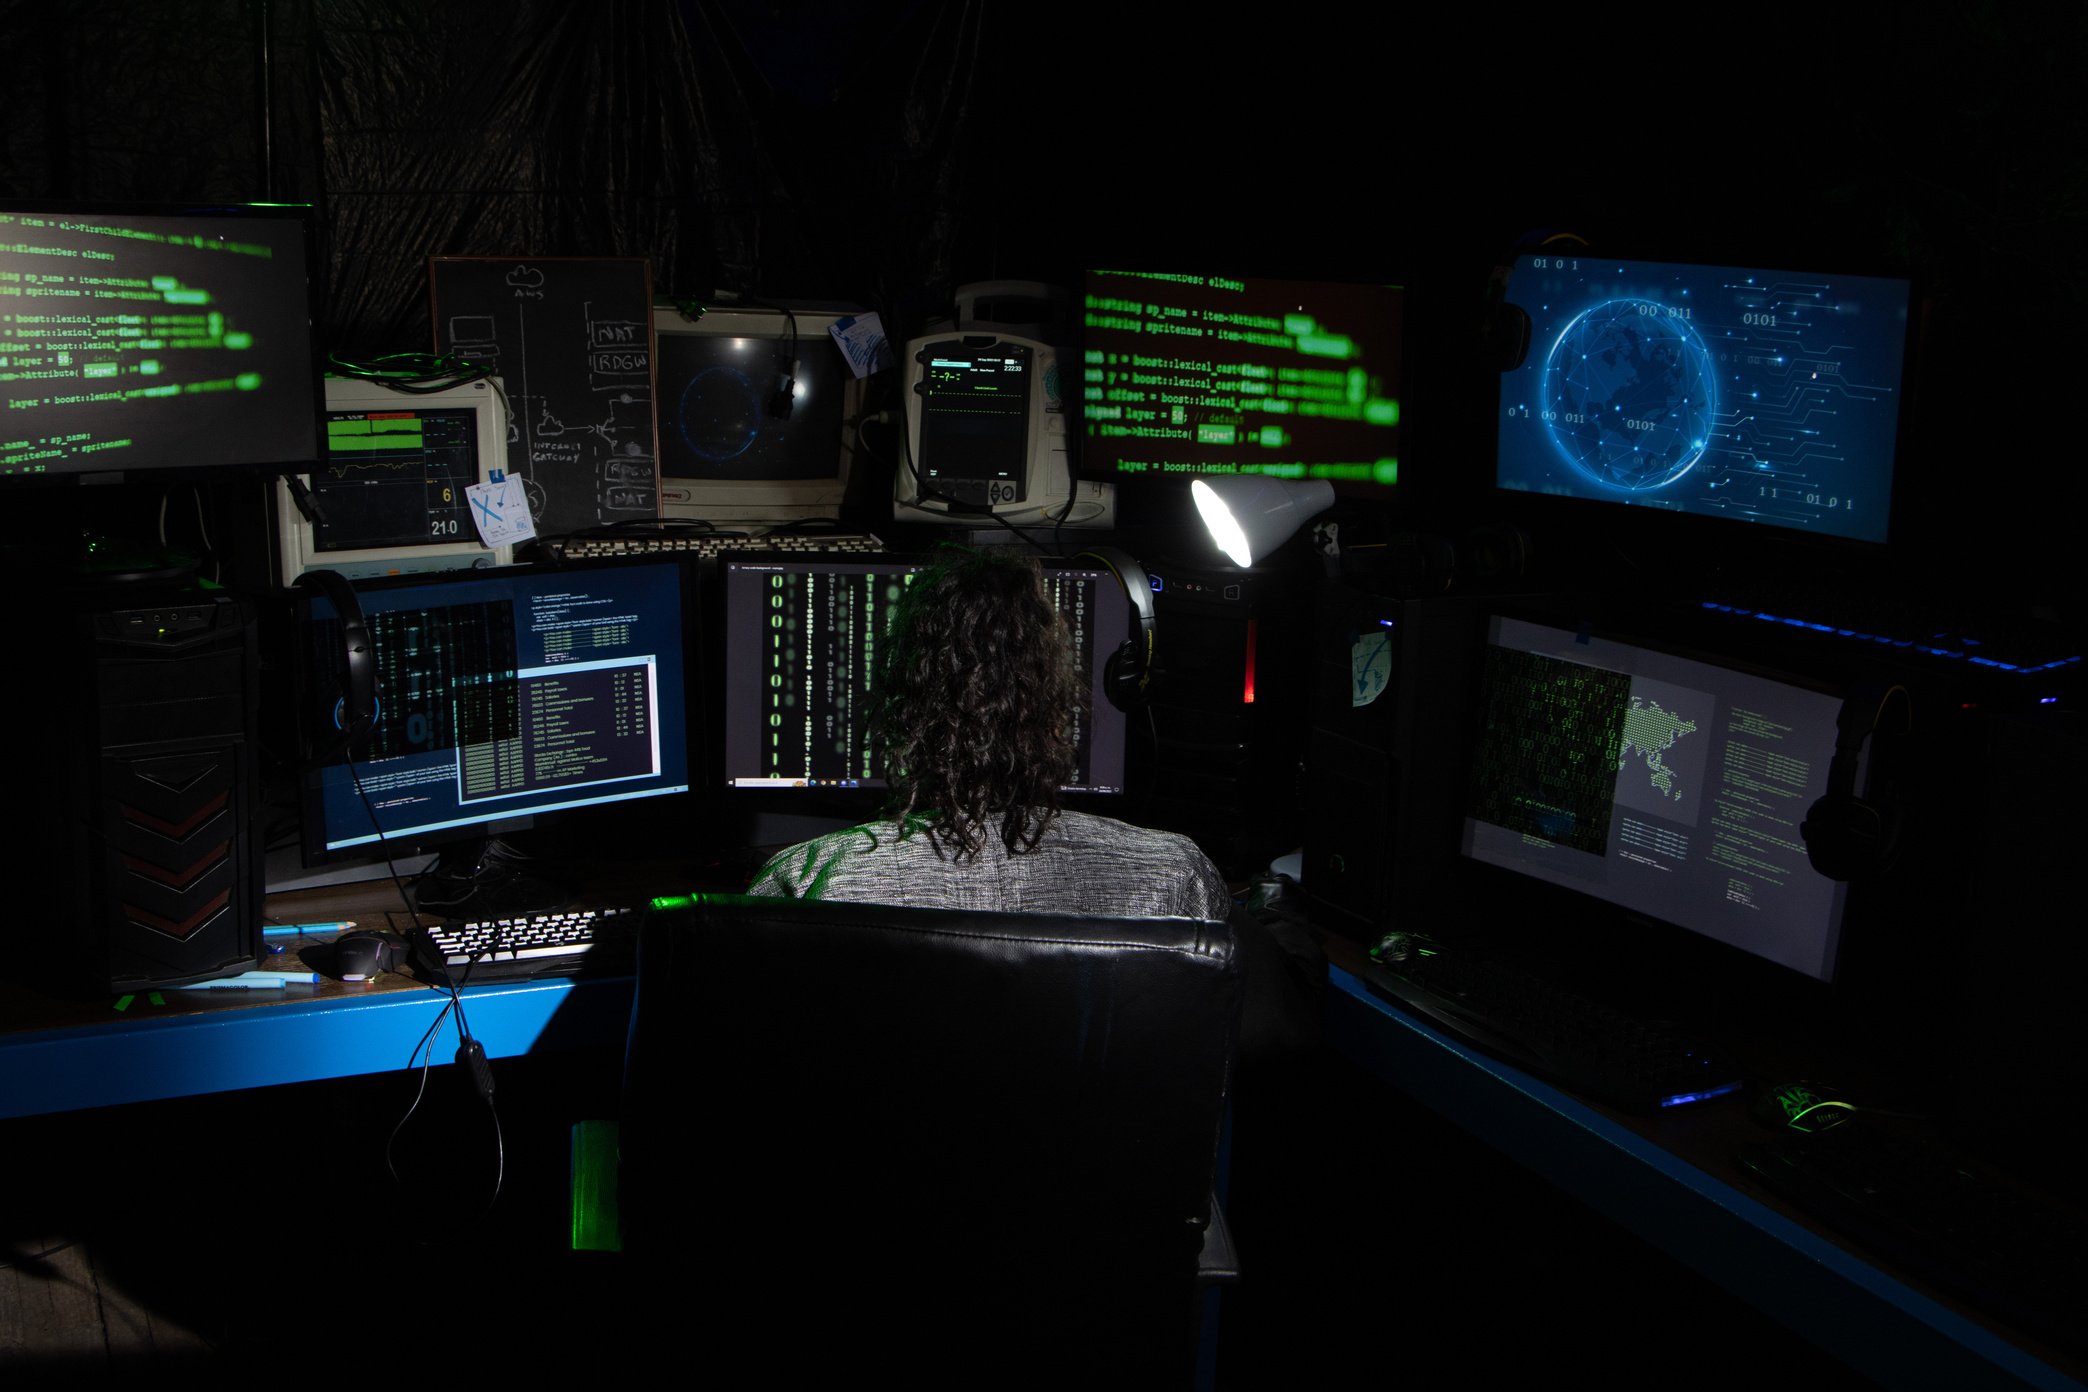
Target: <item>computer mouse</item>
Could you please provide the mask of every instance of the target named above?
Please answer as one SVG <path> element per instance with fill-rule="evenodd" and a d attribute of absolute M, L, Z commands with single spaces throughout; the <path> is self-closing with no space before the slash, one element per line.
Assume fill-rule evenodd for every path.
<path fill-rule="evenodd" d="M 332 945 L 333 975 L 344 981 L 361 981 L 373 978 L 382 971 L 396 970 L 404 960 L 408 945 L 405 939 L 397 934 L 375 930 L 358 930 L 341 934 Z"/>
<path fill-rule="evenodd" d="M 1751 1109 L 1755 1119 L 1766 1127 L 1810 1133 L 1824 1130 L 1849 1118 L 1857 1109 L 1832 1089 L 1809 1081 L 1798 1080 L 1784 1082 L 1757 1089 L 1752 1098 Z"/>

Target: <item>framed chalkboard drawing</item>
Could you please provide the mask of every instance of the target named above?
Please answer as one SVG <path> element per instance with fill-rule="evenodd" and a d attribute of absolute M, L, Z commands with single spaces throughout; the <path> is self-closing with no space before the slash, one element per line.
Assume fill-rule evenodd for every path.
<path fill-rule="evenodd" d="M 623 520 L 653 517 L 659 512 L 656 419 L 653 403 L 651 268 L 646 258 L 496 257 L 430 257 L 430 292 L 436 351 L 492 367 L 502 381 L 510 404 L 508 469 L 523 479 L 538 535 L 555 536 Z"/>

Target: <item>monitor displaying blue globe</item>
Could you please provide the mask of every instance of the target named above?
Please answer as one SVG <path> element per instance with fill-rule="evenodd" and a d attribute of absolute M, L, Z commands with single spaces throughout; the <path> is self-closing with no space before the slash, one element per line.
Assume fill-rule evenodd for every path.
<path fill-rule="evenodd" d="M 1508 299 L 1529 314 L 1533 327 L 1526 361 L 1501 377 L 1496 483 L 1499 488 L 1698 514 L 1879 544 L 1888 537 L 1910 318 L 1911 285 L 1900 279 L 1545 255 L 1519 258 L 1508 286 Z"/>

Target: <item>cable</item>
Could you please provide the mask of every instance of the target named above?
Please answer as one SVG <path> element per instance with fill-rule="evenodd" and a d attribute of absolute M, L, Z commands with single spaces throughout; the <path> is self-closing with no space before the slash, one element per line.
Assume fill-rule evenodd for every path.
<path fill-rule="evenodd" d="M 411 353 L 391 354 L 368 360 L 353 360 L 331 352 L 328 358 L 329 367 L 338 375 L 370 381 L 407 394 L 428 394 L 494 377 L 493 367 L 451 355 Z"/>

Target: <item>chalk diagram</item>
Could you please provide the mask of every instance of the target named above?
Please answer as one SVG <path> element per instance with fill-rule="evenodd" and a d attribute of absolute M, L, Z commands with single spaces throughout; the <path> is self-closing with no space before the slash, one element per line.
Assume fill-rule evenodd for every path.
<path fill-rule="evenodd" d="M 544 261 L 489 262 L 453 272 L 454 297 L 465 302 L 443 322 L 451 354 L 493 368 L 502 378 L 509 406 L 509 469 L 522 478 L 539 532 L 555 535 L 657 512 L 649 292 L 641 261 L 628 268 L 639 273 L 631 294 L 620 293 L 615 278 L 628 269 L 617 262 L 562 262 L 555 258 Z"/>

